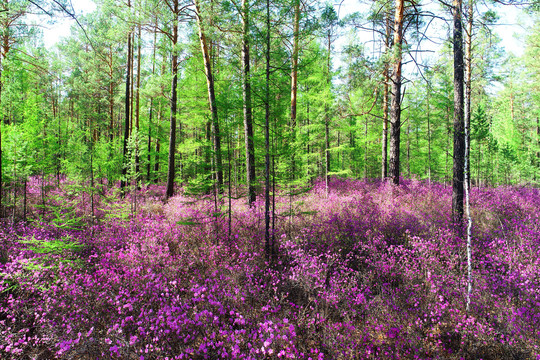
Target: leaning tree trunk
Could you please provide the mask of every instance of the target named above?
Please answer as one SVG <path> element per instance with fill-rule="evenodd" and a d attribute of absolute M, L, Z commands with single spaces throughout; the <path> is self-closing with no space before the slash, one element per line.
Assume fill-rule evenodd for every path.
<path fill-rule="evenodd" d="M 389 174 L 394 184 L 399 185 L 400 169 L 400 149 L 401 105 L 401 82 L 402 60 L 402 46 L 403 26 L 404 0 L 396 0 L 395 20 L 394 29 L 394 59 L 392 79 L 391 105 L 390 116 L 390 149 Z"/>
<path fill-rule="evenodd" d="M 452 210 L 453 220 L 456 224 L 462 221 L 464 210 L 463 204 L 464 196 L 464 167 L 465 145 L 464 122 L 464 66 L 462 25 L 461 21 L 462 15 L 462 0 L 454 0 L 453 4 L 454 16 L 454 30 L 453 37 L 454 59 L 454 122 L 453 163 L 452 200 Z"/>
<path fill-rule="evenodd" d="M 199 1 L 195 1 L 197 17 L 197 21 L 199 29 L 199 35 L 205 70 L 205 73 L 207 81 L 208 95 L 212 121 L 212 125 L 214 144 L 214 151 L 216 170 L 218 192 L 223 194 L 223 172 L 221 148 L 221 136 L 219 128 L 218 112 L 215 94 L 214 78 L 213 75 L 209 49 L 204 29 L 203 21 Z"/>
<path fill-rule="evenodd" d="M 172 63 L 172 70 L 173 76 L 172 80 L 170 108 L 171 109 L 170 120 L 169 150 L 168 161 L 168 172 L 167 181 L 166 198 L 168 199 L 174 195 L 175 162 L 176 140 L 176 124 L 177 102 L 178 65 L 178 56 L 176 48 L 178 40 L 178 0 L 174 0 L 174 8 L 175 22 L 173 26 L 173 36 L 172 40 L 173 44 Z"/>
<path fill-rule="evenodd" d="M 250 208 L 256 199 L 255 184 L 255 154 L 253 133 L 252 114 L 251 88 L 250 75 L 250 58 L 249 35 L 249 0 L 243 0 L 242 5 L 243 33 L 242 50 L 243 72 L 243 86 L 244 118 L 245 145 L 246 165 L 246 180 L 248 188 L 248 203 Z"/>

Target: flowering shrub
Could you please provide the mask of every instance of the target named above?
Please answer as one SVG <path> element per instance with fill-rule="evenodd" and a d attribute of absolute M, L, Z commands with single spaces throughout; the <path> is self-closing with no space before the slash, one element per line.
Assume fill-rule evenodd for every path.
<path fill-rule="evenodd" d="M 42 222 L 19 223 L 5 222 L 0 228 L 0 359 L 397 359 L 540 359 L 540 190 L 523 188 L 473 189 L 471 199 L 475 224 L 473 244 L 474 287 L 470 313 L 465 312 L 466 270 L 465 243 L 450 221 L 451 190 L 441 185 L 406 180 L 400 187 L 338 178 L 331 183 L 328 197 L 323 183 L 316 183 L 311 191 L 292 197 L 276 197 L 276 238 L 279 256 L 270 264 L 264 261 L 264 203 L 261 198 L 249 209 L 244 199 L 232 201 L 230 227 L 226 200 L 216 206 L 214 200 L 180 195 L 163 204 L 160 199 L 164 189 L 154 185 L 119 200 L 104 190 L 91 201 L 89 193 L 75 192 L 66 180 L 47 195 L 48 207 L 36 208 L 42 201 L 39 187 L 31 184 L 29 198 L 35 200 L 29 214 L 40 214 Z M 64 197 L 71 208 L 63 213 L 61 203 Z"/>

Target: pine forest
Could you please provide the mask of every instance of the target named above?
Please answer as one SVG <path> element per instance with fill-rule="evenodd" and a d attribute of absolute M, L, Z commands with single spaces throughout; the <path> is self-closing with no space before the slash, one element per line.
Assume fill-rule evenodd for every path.
<path fill-rule="evenodd" d="M 536 0 L 259 0 L 0 0 L 0 360 L 112 359 L 119 360 L 226 359 L 451 359 L 540 359 L 540 3 Z"/>

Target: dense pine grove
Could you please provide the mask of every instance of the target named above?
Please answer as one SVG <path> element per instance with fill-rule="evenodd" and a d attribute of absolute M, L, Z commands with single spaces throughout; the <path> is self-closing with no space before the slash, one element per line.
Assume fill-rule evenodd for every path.
<path fill-rule="evenodd" d="M 314 0 L 161 0 L 95 0 L 95 10 L 81 15 L 74 0 L 1 0 L 0 11 L 0 359 L 540 359 L 540 46 L 538 2 L 480 2 L 475 0 L 440 2 L 346 0 L 337 5 Z M 527 19 L 523 55 L 507 53 L 495 30 L 508 8 Z M 70 21 L 73 27 L 54 45 L 45 47 L 43 26 Z"/>

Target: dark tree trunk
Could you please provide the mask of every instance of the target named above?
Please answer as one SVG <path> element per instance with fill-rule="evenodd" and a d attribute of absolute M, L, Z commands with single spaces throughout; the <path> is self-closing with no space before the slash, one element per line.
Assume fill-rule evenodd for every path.
<path fill-rule="evenodd" d="M 300 0 L 294 0 L 294 12 L 293 35 L 293 45 L 291 61 L 291 104 L 290 125 L 291 169 L 291 179 L 294 179 L 296 175 L 296 166 L 294 145 L 296 141 L 297 114 L 298 72 L 299 42 L 300 5 Z"/>
<path fill-rule="evenodd" d="M 250 58 L 249 35 L 249 0 L 243 0 L 242 5 L 243 29 L 242 55 L 243 67 L 243 100 L 245 144 L 246 168 L 246 180 L 248 188 L 248 203 L 250 207 L 256 199 L 255 185 L 255 154 L 253 133 L 252 114 L 251 88 L 250 75 Z"/>
<path fill-rule="evenodd" d="M 218 192 L 223 194 L 223 172 L 221 148 L 221 136 L 219 126 L 218 112 L 215 94 L 214 78 L 213 75 L 210 54 L 206 37 L 204 30 L 204 26 L 199 1 L 195 2 L 196 7 L 197 19 L 199 30 L 199 35 L 204 64 L 207 83 L 209 103 L 211 114 L 214 145 L 214 154 L 216 169 L 216 173 Z"/>
<path fill-rule="evenodd" d="M 452 207 L 453 221 L 458 224 L 462 221 L 464 210 L 463 202 L 464 198 L 464 167 L 465 145 L 464 122 L 464 65 L 462 25 L 461 21 L 462 15 L 462 0 L 454 0 L 453 4 L 454 20 L 453 46 L 454 52 L 454 122 L 453 165 L 452 198 Z"/>
<path fill-rule="evenodd" d="M 176 137 L 176 124 L 177 102 L 178 65 L 178 57 L 176 47 L 178 40 L 178 0 L 174 0 L 174 14 L 173 37 L 172 70 L 173 76 L 172 80 L 170 108 L 171 109 L 170 120 L 169 148 L 168 163 L 168 171 L 166 193 L 166 198 L 168 199 L 174 195 L 175 165 Z"/>
<path fill-rule="evenodd" d="M 109 123 L 109 139 L 111 143 L 113 141 L 114 129 L 114 80 L 113 76 L 114 76 L 112 68 L 112 49 L 110 49 L 109 57 L 111 66 L 109 72 L 110 79 L 109 88 L 109 118 L 110 116 Z"/>
<path fill-rule="evenodd" d="M 394 31 L 394 37 L 395 55 L 393 67 L 392 82 L 390 121 L 391 128 L 390 131 L 390 147 L 389 174 L 394 184 L 399 185 L 400 169 L 400 144 L 401 110 L 401 81 L 402 59 L 403 13 L 404 15 L 404 0 L 396 0 L 395 20 Z"/>
<path fill-rule="evenodd" d="M 156 135 L 155 138 L 156 144 L 155 142 L 155 147 L 154 168 L 154 183 L 158 183 L 159 168 L 160 164 L 160 158 L 159 160 L 160 154 L 160 140 L 159 135 Z M 158 121 L 156 126 L 156 130 L 158 134 L 162 131 L 160 130 L 161 114 L 161 110 L 160 108 L 158 115 Z"/>

